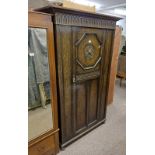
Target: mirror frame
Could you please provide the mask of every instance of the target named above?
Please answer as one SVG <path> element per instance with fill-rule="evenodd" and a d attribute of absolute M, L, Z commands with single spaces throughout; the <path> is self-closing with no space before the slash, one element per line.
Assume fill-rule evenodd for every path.
<path fill-rule="evenodd" d="M 29 11 L 28 16 L 28 27 L 37 28 L 45 28 L 47 32 L 47 37 L 48 55 L 49 66 L 50 76 L 50 86 L 51 104 L 52 118 L 53 124 L 53 128 L 50 128 L 52 129 L 46 131 L 45 133 L 40 135 L 36 138 L 33 139 L 29 141 L 28 142 L 29 147 L 33 145 L 39 141 L 46 138 L 47 137 L 52 134 L 59 131 L 58 126 L 58 121 L 57 104 L 57 96 L 56 79 L 56 71 L 55 60 L 54 45 L 54 41 L 53 34 L 54 36 L 53 29 L 53 25 L 51 21 L 51 15 L 44 13 L 39 12 Z"/>

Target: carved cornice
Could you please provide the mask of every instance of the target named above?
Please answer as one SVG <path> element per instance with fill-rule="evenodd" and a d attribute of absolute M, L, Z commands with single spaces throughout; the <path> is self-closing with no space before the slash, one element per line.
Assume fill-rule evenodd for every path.
<path fill-rule="evenodd" d="M 102 28 L 115 29 L 116 22 L 111 20 L 100 19 L 96 18 L 88 17 L 79 16 L 70 14 L 57 13 L 55 14 L 55 18 L 54 22 L 55 24 L 64 25 L 79 26 L 85 27 L 89 27 Z"/>

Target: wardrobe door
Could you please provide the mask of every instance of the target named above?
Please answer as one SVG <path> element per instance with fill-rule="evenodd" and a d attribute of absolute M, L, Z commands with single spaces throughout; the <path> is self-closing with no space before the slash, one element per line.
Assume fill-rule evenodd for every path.
<path fill-rule="evenodd" d="M 105 32 L 102 30 L 87 28 L 74 27 L 73 30 L 73 52 L 73 75 L 72 73 L 73 86 L 75 90 L 73 94 L 75 100 L 74 102 L 75 106 L 74 111 L 75 117 L 74 115 L 75 121 L 75 134 L 79 134 L 93 125 L 96 124 L 99 118 L 100 96 L 100 74 L 100 70 L 102 67 L 102 62 L 103 58 L 102 57 L 104 43 L 103 45 L 103 37 L 101 34 L 105 35 Z"/>
<path fill-rule="evenodd" d="M 108 67 L 110 63 L 110 47 L 112 43 L 112 37 L 113 31 L 109 31 L 105 29 L 86 28 L 74 27 L 73 30 L 73 63 L 73 67 L 72 78 L 74 91 L 73 93 L 73 97 L 75 101 L 73 101 L 75 105 L 74 108 L 74 124 L 75 134 L 82 132 L 87 129 L 94 125 L 100 121 L 104 121 L 105 117 L 106 103 L 106 95 L 108 71 Z"/>

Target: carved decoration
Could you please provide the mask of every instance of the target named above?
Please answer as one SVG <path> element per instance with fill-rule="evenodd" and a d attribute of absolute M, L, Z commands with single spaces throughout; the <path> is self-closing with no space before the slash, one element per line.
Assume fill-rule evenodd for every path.
<path fill-rule="evenodd" d="M 95 68 L 97 66 L 101 59 L 102 46 L 101 43 L 96 34 L 92 33 L 84 33 L 84 35 L 75 43 L 76 49 L 76 61 L 79 66 L 84 70 L 87 70 Z"/>
<path fill-rule="evenodd" d="M 77 75 L 74 77 L 73 78 L 73 83 L 85 81 L 86 80 L 95 79 L 100 76 L 100 72 L 98 71 L 94 71 L 96 72 L 92 72 L 85 74 Z"/>
<path fill-rule="evenodd" d="M 94 65 L 89 67 L 85 67 L 79 62 L 81 61 L 76 60 L 79 65 L 85 70 L 87 70 L 95 68 L 100 61 L 101 60 L 101 56 Z"/>
<path fill-rule="evenodd" d="M 100 76 L 100 71 L 94 71 L 96 72 L 92 72 L 85 74 L 77 75 L 74 77 L 73 78 L 73 83 L 77 82 L 81 82 L 87 80 L 94 79 Z"/>
<path fill-rule="evenodd" d="M 89 17 L 83 17 L 71 14 L 57 13 L 56 12 L 55 17 L 54 23 L 57 24 L 63 25 L 76 26 L 82 26 L 89 27 L 102 28 L 115 29 L 116 22 L 115 21 L 102 19 Z"/>
<path fill-rule="evenodd" d="M 95 51 L 94 46 L 91 44 L 87 44 L 84 50 L 85 52 L 85 59 L 89 60 L 93 58 Z"/>
<path fill-rule="evenodd" d="M 78 75 L 77 74 L 76 79 L 72 82 L 79 82 L 87 80 L 94 79 L 100 76 L 100 72 L 98 71 L 94 72 L 91 72 L 86 74 Z"/>

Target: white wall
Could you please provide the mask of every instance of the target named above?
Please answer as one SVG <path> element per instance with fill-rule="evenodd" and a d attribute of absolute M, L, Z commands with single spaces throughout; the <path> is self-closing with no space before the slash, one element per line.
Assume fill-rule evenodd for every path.
<path fill-rule="evenodd" d="M 115 24 L 118 25 L 122 27 L 123 27 L 122 35 L 126 36 L 126 16 L 124 19 L 120 20 Z"/>

